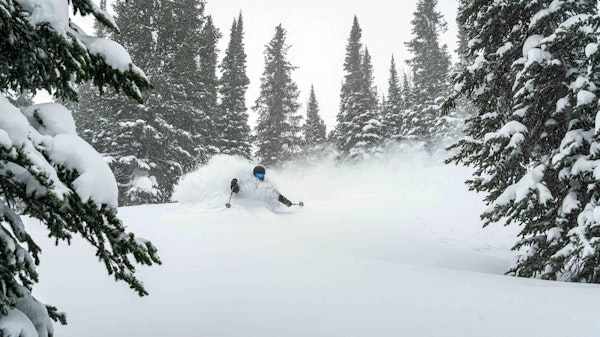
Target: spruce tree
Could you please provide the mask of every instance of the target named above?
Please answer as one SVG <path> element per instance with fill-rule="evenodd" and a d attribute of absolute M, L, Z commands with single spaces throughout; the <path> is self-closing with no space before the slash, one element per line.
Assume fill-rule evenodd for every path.
<path fill-rule="evenodd" d="M 146 76 L 131 60 L 122 46 L 112 41 L 82 34 L 76 25 L 32 8 L 17 2 L 0 0 L 0 70 L 0 110 L 3 139 L 0 145 L 0 158 L 2 169 L 0 181 L 0 204 L 2 211 L 0 229 L 0 327 L 10 327 L 19 334 L 49 336 L 53 334 L 52 320 L 66 324 L 65 316 L 54 307 L 42 303 L 32 296 L 32 290 L 39 277 L 37 267 L 41 261 L 41 250 L 24 225 L 24 217 L 33 218 L 48 229 L 48 236 L 59 242 L 69 242 L 74 237 L 81 237 L 96 250 L 96 256 L 116 280 L 125 282 L 140 295 L 147 294 L 142 284 L 136 277 L 134 263 L 149 265 L 160 262 L 153 245 L 127 232 L 124 225 L 117 217 L 117 187 L 108 167 L 96 152 L 76 134 L 76 128 L 69 111 L 57 103 L 40 104 L 22 108 L 14 105 L 5 97 L 7 92 L 35 92 L 46 88 L 60 100 L 77 99 L 76 86 L 88 81 L 103 89 L 110 87 L 140 101 L 141 93 L 151 87 Z M 85 16 L 92 15 L 111 29 L 116 29 L 111 18 L 90 0 L 72 1 L 73 9 Z M 56 12 L 69 13 L 69 2 L 54 2 Z M 113 57 L 116 50 L 121 57 Z"/>
<path fill-rule="evenodd" d="M 459 58 L 458 64 L 460 68 L 467 66 L 467 62 L 469 53 L 469 45 L 468 47 L 469 41 L 468 32 L 466 27 L 457 22 L 458 29 L 457 34 L 457 46 L 455 51 Z M 463 12 L 463 4 L 459 2 L 459 12 Z M 459 20 L 457 17 L 457 21 Z"/>
<path fill-rule="evenodd" d="M 311 86 L 309 98 L 307 105 L 307 118 L 304 127 L 304 144 L 307 149 L 311 149 L 326 143 L 326 126 L 319 113 L 319 107 L 314 90 L 314 86 Z"/>
<path fill-rule="evenodd" d="M 447 113 L 444 117 L 448 123 L 438 133 L 438 142 L 445 145 L 454 143 L 464 136 L 465 120 L 476 115 L 476 109 L 472 103 L 465 97 L 459 97 L 455 102 L 454 108 Z M 464 26 L 459 24 L 457 39 L 458 43 L 455 51 L 458 56 L 458 62 L 453 65 L 450 78 L 465 70 L 473 60 L 472 56 L 468 56 L 468 37 Z M 459 5 L 459 11 L 462 10 L 460 3 Z"/>
<path fill-rule="evenodd" d="M 369 156 L 373 152 L 377 152 L 378 146 L 381 140 L 381 123 L 378 108 L 378 102 L 376 90 L 373 84 L 373 72 L 370 55 L 367 49 L 363 47 L 361 40 L 362 32 L 356 16 L 355 16 L 346 48 L 344 67 L 345 75 L 342 83 L 340 109 L 337 115 L 337 124 L 334 132 L 335 142 L 344 158 L 351 159 L 358 159 Z"/>
<path fill-rule="evenodd" d="M 454 77 L 456 92 L 446 104 L 449 109 L 460 95 L 468 95 L 477 109 L 477 115 L 468 120 L 467 137 L 454 145 L 459 152 L 451 161 L 474 166 L 475 176 L 467 182 L 473 190 L 485 193 L 489 208 L 482 215 L 486 225 L 500 221 L 521 226 L 520 238 L 514 248 L 521 253 L 509 272 L 518 276 L 600 283 L 598 263 L 600 259 L 599 219 L 594 213 L 600 196 L 595 169 L 599 166 L 597 116 L 600 55 L 597 50 L 600 34 L 596 28 L 600 23 L 596 1 L 521 1 L 510 2 L 462 1 L 459 22 L 464 27 L 470 41 L 466 58 L 472 60 L 469 66 Z"/>
<path fill-rule="evenodd" d="M 447 30 L 447 24 L 442 16 L 436 9 L 438 0 L 420 0 L 417 4 L 417 8 L 411 21 L 413 38 L 406 45 L 414 57 L 408 61 L 412 71 L 413 90 L 412 115 L 407 118 L 407 132 L 412 138 L 429 144 L 433 143 L 437 133 L 444 123 L 440 120 L 441 114 L 439 109 L 440 101 L 449 91 L 448 79 L 449 75 L 450 59 L 446 45 L 440 44 L 439 35 Z"/>
<path fill-rule="evenodd" d="M 203 51 L 209 51 L 215 48 L 216 40 L 203 38 L 203 30 L 208 20 L 204 13 L 205 4 L 203 0 L 177 0 L 160 2 L 153 20 L 156 39 L 155 52 L 159 62 L 156 66 L 156 76 L 155 87 L 160 99 L 166 100 L 162 107 L 157 100 L 157 109 L 164 109 L 164 113 L 158 112 L 162 120 L 170 126 L 175 128 L 176 146 L 190 155 L 180 156 L 177 163 L 181 165 L 182 173 L 187 173 L 197 165 L 206 161 L 210 155 L 209 145 L 210 137 L 209 111 L 205 111 L 205 101 L 209 101 L 214 98 L 205 94 L 215 89 L 216 82 L 204 83 L 207 78 L 201 72 L 204 62 L 210 63 Z"/>
<path fill-rule="evenodd" d="M 362 41 L 361 43 L 362 32 L 356 16 L 355 16 L 346 48 L 346 54 L 344 64 L 344 79 L 342 85 L 340 99 L 340 109 L 336 117 L 337 123 L 333 134 L 337 146 L 343 155 L 347 156 L 354 144 L 351 132 L 351 122 L 356 114 L 356 108 L 361 90 L 362 74 L 361 62 L 362 60 Z"/>
<path fill-rule="evenodd" d="M 79 131 L 80 136 L 109 161 L 113 158 L 107 158 L 106 154 L 111 151 L 112 144 L 112 140 L 117 132 L 116 124 L 114 120 L 115 115 L 112 106 L 114 101 L 127 100 L 118 95 L 116 91 L 111 88 L 106 88 L 100 93 L 93 82 L 87 82 L 77 86 L 78 101 L 60 100 L 61 103 L 71 110 Z M 94 25 L 95 36 L 103 38 L 111 38 L 113 31 L 107 27 L 98 20 L 95 20 Z M 107 2 L 104 0 L 100 4 L 100 8 L 103 12 L 107 10 Z"/>
<path fill-rule="evenodd" d="M 392 56 L 390 68 L 390 73 L 388 83 L 388 88 L 387 101 L 383 105 L 383 115 L 382 119 L 383 123 L 383 130 L 382 135 L 386 140 L 397 141 L 401 140 L 403 129 L 403 114 L 404 102 L 402 94 L 402 89 L 395 62 L 394 57 Z"/>
<path fill-rule="evenodd" d="M 298 102 L 299 91 L 296 84 L 291 77 L 294 68 L 287 59 L 287 54 L 289 47 L 286 42 L 286 32 L 280 24 L 275 29 L 275 35 L 265 48 L 265 68 L 261 80 L 261 87 L 260 94 L 253 108 L 259 116 L 257 125 L 255 130 L 256 134 L 257 158 L 265 165 L 277 164 L 290 159 L 301 150 L 301 117 L 298 113 L 300 106 Z"/>
<path fill-rule="evenodd" d="M 203 29 L 208 30 L 204 14 L 204 3 L 198 0 L 184 0 L 161 2 L 133 0 L 129 1 L 119 0 L 113 4 L 117 22 L 125 31 L 113 38 L 129 48 L 134 60 L 143 66 L 155 89 L 146 94 L 144 105 L 139 105 L 108 92 L 108 97 L 99 97 L 91 92 L 89 87 L 79 88 L 82 95 L 81 103 L 75 106 L 77 120 L 83 126 L 85 138 L 109 160 L 119 184 L 120 205 L 127 205 L 169 201 L 173 186 L 183 174 L 190 171 L 203 162 L 214 152 L 211 148 L 211 103 L 214 108 L 216 84 L 203 70 L 210 68 L 210 52 L 216 42 L 203 35 Z M 99 113 L 87 118 L 85 113 L 97 106 Z"/>
<path fill-rule="evenodd" d="M 414 105 L 415 99 L 413 94 L 412 81 L 409 74 L 403 70 L 402 73 L 402 99 L 403 103 L 402 107 L 405 111 Z M 406 125 L 403 129 L 406 130 Z"/>
<path fill-rule="evenodd" d="M 354 145 L 349 154 L 349 159 L 366 159 L 373 155 L 382 152 L 380 147 L 382 140 L 382 128 L 379 103 L 377 95 L 377 90 L 373 83 L 374 82 L 371 58 L 368 48 L 365 47 L 361 63 L 361 89 L 358 96 L 358 104 L 356 112 L 351 121 L 351 129 Z"/>
<path fill-rule="evenodd" d="M 196 87 L 199 93 L 197 102 L 194 103 L 202 113 L 201 116 L 205 119 L 200 121 L 200 127 L 197 134 L 200 136 L 199 143 L 207 145 L 207 157 L 218 152 L 219 140 L 220 135 L 217 129 L 215 120 L 218 118 L 218 108 L 217 101 L 218 97 L 219 81 L 217 74 L 218 60 L 218 52 L 217 44 L 222 35 L 216 27 L 215 27 L 211 16 L 208 16 L 201 32 L 200 43 L 202 47 L 199 51 L 199 77 L 196 83 Z"/>
<path fill-rule="evenodd" d="M 221 77 L 219 90 L 220 102 L 218 110 L 218 114 L 215 119 L 215 127 L 219 136 L 220 141 L 218 147 L 222 153 L 234 155 L 239 155 L 250 159 L 252 155 L 250 139 L 251 130 L 248 121 L 248 117 L 245 96 L 249 84 L 249 80 L 246 74 L 246 55 L 244 49 L 243 37 L 244 35 L 243 18 L 240 12 L 238 19 L 234 19 L 231 29 L 229 42 L 223 59 L 220 65 L 221 73 Z"/>

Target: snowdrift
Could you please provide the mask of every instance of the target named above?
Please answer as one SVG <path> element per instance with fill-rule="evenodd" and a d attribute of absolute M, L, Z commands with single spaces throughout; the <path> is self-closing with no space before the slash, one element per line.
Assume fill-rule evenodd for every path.
<path fill-rule="evenodd" d="M 293 201 L 303 200 L 306 204 L 328 202 L 335 208 L 347 208 L 373 206 L 376 211 L 381 205 L 401 205 L 407 209 L 414 209 L 432 201 L 439 201 L 445 197 L 444 190 L 450 186 L 462 185 L 463 180 L 450 181 L 447 172 L 460 172 L 461 178 L 467 176 L 468 169 L 442 165 L 444 156 L 431 157 L 418 148 L 407 146 L 398 146 L 389 149 L 385 158 L 379 158 L 355 164 L 339 163 L 335 160 L 337 154 L 333 152 L 325 152 L 320 155 L 289 163 L 282 167 L 273 168 L 267 167 L 267 180 L 275 185 L 278 191 Z M 198 208 L 217 210 L 222 209 L 229 198 L 230 193 L 229 186 L 232 178 L 252 177 L 252 169 L 257 164 L 240 157 L 223 155 L 217 155 L 199 169 L 185 176 L 175 188 L 173 199 L 183 205 L 194 205 Z M 266 206 L 272 210 L 279 210 L 277 203 L 269 204 L 265 197 L 252 200 L 234 194 L 232 200 L 243 208 Z M 443 213 L 452 210 L 439 204 Z M 472 195 L 463 194 L 470 200 L 476 199 Z"/>
<path fill-rule="evenodd" d="M 584 337 L 600 335 L 600 293 L 598 286 L 523 279 L 504 275 L 515 253 L 510 250 L 519 229 L 491 226 L 483 231 L 479 215 L 485 207 L 479 196 L 469 192 L 463 182 L 471 174 L 469 169 L 442 164 L 442 157 L 432 157 L 410 147 L 393 149 L 387 159 L 376 159 L 356 165 L 336 164 L 332 154 L 293 163 L 281 168 L 267 168 L 267 175 L 289 199 L 306 203 L 305 208 L 273 209 L 267 205 L 239 202 L 229 210 L 225 208 L 232 176 L 250 173 L 254 164 L 239 158 L 220 156 L 181 181 L 175 194 L 179 203 L 120 208 L 119 214 L 129 229 L 157 245 L 164 264 L 138 270 L 151 296 L 139 298 L 123 285 L 110 279 L 85 242 L 73 239 L 73 246 L 54 247 L 39 224 L 28 223 L 44 251 L 40 268 L 41 282 L 35 289 L 36 296 L 69 313 L 69 326 L 56 326 L 56 336 L 118 337 L 135 336 L 207 336 L 230 337 L 381 336 L 518 337 L 533 336 L 556 337 Z"/>
<path fill-rule="evenodd" d="M 216 155 L 208 163 L 197 170 L 185 176 L 175 188 L 172 199 L 183 204 L 193 204 L 200 205 L 205 208 L 215 210 L 223 208 L 228 201 L 237 207 L 249 208 L 256 207 L 263 207 L 273 211 L 279 211 L 283 209 L 278 200 L 279 190 L 277 185 L 278 175 L 277 171 L 268 169 L 265 180 L 261 182 L 252 175 L 253 169 L 256 165 L 240 157 L 224 155 Z M 237 178 L 241 189 L 239 193 L 231 195 L 230 183 L 233 178 Z"/>

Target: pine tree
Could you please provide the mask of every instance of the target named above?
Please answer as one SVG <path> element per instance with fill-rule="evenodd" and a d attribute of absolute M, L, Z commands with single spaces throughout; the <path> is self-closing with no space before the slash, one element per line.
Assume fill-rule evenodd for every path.
<path fill-rule="evenodd" d="M 163 121 L 176 129 L 174 134 L 177 138 L 179 148 L 190 154 L 182 156 L 178 162 L 181 166 L 182 173 L 187 173 L 197 165 L 206 161 L 211 153 L 209 147 L 211 129 L 209 112 L 205 108 L 214 97 L 206 96 L 207 92 L 216 91 L 216 81 L 205 83 L 201 81 L 209 79 L 206 72 L 202 73 L 203 67 L 209 67 L 210 62 L 208 53 L 216 47 L 216 41 L 203 35 L 208 20 L 204 13 L 205 4 L 203 0 L 179 0 L 160 2 L 153 21 L 156 39 L 156 48 L 155 52 L 158 59 L 155 86 L 160 99 L 167 99 L 163 107 L 157 105 L 157 109 L 165 109 L 165 113 L 158 112 Z"/>
<path fill-rule="evenodd" d="M 311 86 L 309 98 L 307 105 L 307 118 L 304 127 L 304 144 L 306 148 L 311 149 L 326 143 L 327 138 L 326 131 L 326 126 L 319 114 L 319 107 L 314 90 L 314 86 Z"/>
<path fill-rule="evenodd" d="M 344 65 L 345 76 L 342 84 L 340 110 L 337 116 L 337 124 L 334 132 L 335 142 L 344 157 L 351 159 L 358 159 L 367 157 L 373 152 L 378 152 L 377 147 L 381 140 L 381 124 L 378 111 L 378 102 L 376 89 L 373 85 L 373 72 L 370 55 L 367 49 L 363 47 L 361 40 L 362 31 L 355 15 L 346 50 L 346 55 Z"/>
<path fill-rule="evenodd" d="M 220 136 L 221 141 L 218 145 L 221 152 L 226 154 L 239 155 L 250 159 L 252 155 L 250 140 L 251 129 L 248 123 L 248 115 L 246 106 L 245 95 L 249 84 L 249 80 L 246 74 L 246 55 L 244 49 L 243 38 L 244 32 L 242 15 L 240 14 L 238 19 L 233 22 L 230 35 L 230 40 L 220 67 L 222 73 L 219 88 L 220 103 L 218 111 L 218 115 L 215 119 L 216 123 L 215 127 Z"/>
<path fill-rule="evenodd" d="M 411 107 L 414 106 L 415 98 L 413 94 L 412 81 L 409 74 L 403 70 L 402 73 L 402 99 L 403 103 L 402 108 L 405 111 Z M 403 129 L 406 130 L 406 125 Z M 407 132 L 403 132 L 404 135 Z"/>
<path fill-rule="evenodd" d="M 201 32 L 201 38 L 199 54 L 199 77 L 195 87 L 198 87 L 199 97 L 195 104 L 199 109 L 205 119 L 199 123 L 201 127 L 198 133 L 202 137 L 198 140 L 202 144 L 207 144 L 209 148 L 207 150 L 206 157 L 218 152 L 219 140 L 220 135 L 216 127 L 216 121 L 218 117 L 218 108 L 217 101 L 218 97 L 219 81 L 217 74 L 218 60 L 218 52 L 217 44 L 222 35 L 216 27 L 215 27 L 211 16 L 208 16 Z"/>
<path fill-rule="evenodd" d="M 0 184 L 2 219 L 0 226 L 0 326 L 12 328 L 22 334 L 48 336 L 53 334 L 52 320 L 66 324 L 65 316 L 52 306 L 43 304 L 32 296 L 32 288 L 38 280 L 37 266 L 40 262 L 41 249 L 27 231 L 22 217 L 31 217 L 47 228 L 49 236 L 57 241 L 69 241 L 75 236 L 79 236 L 92 245 L 98 258 L 116 280 L 125 282 L 141 296 L 147 292 L 134 274 L 134 263 L 149 265 L 160 262 L 152 243 L 137 239 L 133 234 L 126 232 L 124 225 L 117 217 L 117 187 L 108 167 L 97 153 L 78 136 L 69 111 L 57 103 L 40 104 L 22 108 L 14 106 L 3 93 L 48 90 L 61 100 L 77 99 L 76 86 L 91 80 L 100 89 L 111 87 L 141 101 L 141 92 L 148 89 L 150 85 L 142 71 L 132 63 L 123 47 L 113 41 L 81 34 L 75 25 L 51 16 L 39 17 L 45 13 L 25 7 L 19 2 L 0 0 L 0 69 L 0 111 L 4 138 L 0 146 L 1 175 Z M 91 14 L 111 29 L 117 29 L 112 20 L 91 1 L 81 0 L 71 2 L 74 10 L 86 16 Z M 68 2 L 54 2 L 56 12 L 69 13 Z M 115 50 L 120 54 L 119 58 L 110 57 Z"/>
<path fill-rule="evenodd" d="M 65 100 L 59 101 L 71 110 L 79 131 L 80 136 L 102 155 L 106 158 L 106 153 L 111 151 L 112 145 L 112 139 L 117 132 L 116 124 L 114 120 L 113 102 L 117 100 L 127 100 L 119 96 L 113 88 L 107 88 L 101 92 L 98 91 L 94 83 L 86 82 L 77 87 L 77 92 L 80 99 L 76 102 Z M 96 19 L 94 23 L 95 36 L 103 38 L 111 38 L 113 31 Z M 106 0 L 102 0 L 99 8 L 103 11 L 107 11 L 107 5 Z M 106 159 L 110 161 L 111 157 Z"/>
<path fill-rule="evenodd" d="M 143 66 L 154 87 L 146 96 L 144 105 L 135 104 L 109 92 L 109 97 L 100 97 L 91 93 L 91 87 L 81 87 L 82 102 L 73 107 L 77 112 L 75 116 L 84 129 L 84 137 L 109 160 L 119 184 L 120 205 L 127 205 L 169 201 L 173 186 L 183 174 L 190 171 L 203 162 L 214 152 L 211 147 L 212 134 L 211 115 L 211 103 L 214 109 L 216 82 L 209 75 L 211 50 L 216 49 L 216 41 L 203 34 L 210 30 L 209 24 L 204 15 L 204 2 L 197 0 L 183 0 L 164 2 L 133 0 L 129 1 L 119 0 L 114 5 L 117 22 L 125 31 L 113 37 L 129 49 L 134 60 Z M 99 106 L 98 113 L 88 117 L 84 113 Z"/>
<path fill-rule="evenodd" d="M 359 95 L 361 90 L 362 72 L 361 66 L 362 52 L 362 44 L 361 40 L 362 34 L 362 30 L 359 25 L 357 17 L 355 16 L 346 48 L 346 54 L 344 64 L 344 68 L 345 74 L 340 97 L 340 110 L 336 116 L 337 122 L 333 135 L 336 145 L 346 157 L 354 145 L 351 133 L 351 121 L 354 116 Z"/>
<path fill-rule="evenodd" d="M 290 76 L 295 68 L 287 61 L 287 54 L 289 47 L 286 43 L 286 32 L 280 24 L 275 29 L 275 35 L 265 48 L 265 69 L 261 78 L 261 92 L 253 108 L 258 114 L 258 122 L 255 130 L 256 134 L 257 151 L 256 156 L 265 165 L 277 164 L 290 159 L 299 152 L 301 145 L 301 117 L 298 113 L 300 106 L 298 102 L 299 92 L 297 86 Z"/>
<path fill-rule="evenodd" d="M 95 20 L 93 25 L 95 33 L 96 36 L 102 38 L 109 38 L 110 35 L 113 30 L 108 27 L 98 20 Z M 100 10 L 106 12 L 108 7 L 107 4 L 107 0 L 100 0 Z"/>
<path fill-rule="evenodd" d="M 467 137 L 454 145 L 460 152 L 451 160 L 458 163 L 463 162 L 475 168 L 475 175 L 468 183 L 472 189 L 485 193 L 489 208 L 482 215 L 486 225 L 501 221 L 522 226 L 515 248 L 522 253 L 509 272 L 518 276 L 600 283 L 598 263 L 600 259 L 599 220 L 594 214 L 600 196 L 595 169 L 599 166 L 597 112 L 600 56 L 597 50 L 600 34 L 596 28 L 600 23 L 596 1 L 520 1 L 510 2 L 462 1 L 459 19 L 471 41 L 466 58 L 474 61 L 454 78 L 456 92 L 446 104 L 448 109 L 461 93 L 469 96 L 477 109 L 477 115 L 468 121 Z"/>
<path fill-rule="evenodd" d="M 382 136 L 387 140 L 398 141 L 402 138 L 403 126 L 403 114 L 404 102 L 402 93 L 402 89 L 395 62 L 394 57 L 392 56 L 390 68 L 390 74 L 388 82 L 388 90 L 387 101 L 383 105 L 383 128 Z"/>
<path fill-rule="evenodd" d="M 463 131 L 465 127 L 465 120 L 476 115 L 476 109 L 472 103 L 464 97 L 459 97 L 455 102 L 455 107 L 444 116 L 447 122 L 444 128 L 438 132 L 438 142 L 443 145 L 452 144 L 459 140 L 464 135 Z M 464 26 L 459 24 L 457 37 L 458 45 L 455 51 L 458 56 L 458 62 L 454 64 L 451 73 L 451 77 L 465 70 L 474 59 L 468 55 L 468 37 Z M 459 3 L 459 10 L 462 11 L 461 6 Z"/>
<path fill-rule="evenodd" d="M 468 57 L 469 51 L 469 40 L 468 33 L 466 27 L 457 22 L 458 23 L 457 40 L 457 47 L 455 51 L 459 58 L 458 67 L 461 68 L 467 65 L 469 56 Z M 459 12 L 462 12 L 464 5 L 461 3 L 459 3 Z M 457 21 L 459 20 L 457 17 Z"/>
<path fill-rule="evenodd" d="M 365 47 L 361 63 L 361 91 L 359 92 L 358 107 L 357 111 L 351 121 L 351 131 L 354 139 L 354 145 L 349 154 L 349 159 L 365 159 L 373 155 L 381 152 L 380 146 L 382 141 L 382 135 L 381 137 L 382 128 L 379 104 L 377 96 L 377 90 L 373 83 L 374 82 L 371 58 L 368 48 Z"/>
<path fill-rule="evenodd" d="M 405 45 L 413 55 L 412 59 L 408 61 L 412 70 L 413 92 L 414 101 L 411 108 L 412 114 L 407 120 L 407 134 L 416 139 L 431 144 L 443 123 L 441 125 L 439 105 L 441 99 L 448 91 L 448 83 L 450 60 L 446 45 L 439 44 L 439 35 L 447 30 L 447 25 L 441 14 L 436 9 L 438 0 L 420 0 L 417 4 L 417 9 L 411 22 L 413 26 L 412 31 L 413 39 Z"/>

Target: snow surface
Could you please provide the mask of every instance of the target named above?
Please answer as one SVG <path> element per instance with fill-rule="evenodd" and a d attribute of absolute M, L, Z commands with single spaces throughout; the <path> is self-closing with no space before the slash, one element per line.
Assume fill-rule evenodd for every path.
<path fill-rule="evenodd" d="M 537 48 L 544 37 L 541 35 L 532 35 L 528 37 L 524 43 L 522 52 L 524 58 L 527 58 L 531 51 Z"/>
<path fill-rule="evenodd" d="M 76 135 L 76 129 L 74 119 L 70 111 L 59 103 L 42 103 L 22 108 L 22 111 L 32 125 L 42 133 L 53 137 L 60 134 L 67 134 Z M 38 121 L 38 117 L 41 122 L 41 125 Z"/>
<path fill-rule="evenodd" d="M 587 57 L 590 58 L 594 55 L 593 54 L 597 53 L 598 49 L 598 44 L 594 43 L 591 43 L 586 46 L 585 51 Z"/>
<path fill-rule="evenodd" d="M 106 204 L 111 207 L 117 207 L 118 188 L 113 174 L 109 166 L 100 155 L 96 152 L 92 146 L 76 135 L 64 134 L 54 137 L 49 153 L 51 159 L 56 163 L 62 164 L 66 167 L 77 171 L 79 175 L 73 182 L 73 186 L 81 199 L 85 202 L 92 200 L 98 205 Z"/>
<path fill-rule="evenodd" d="M 69 2 L 64 0 L 16 0 L 23 9 L 30 13 L 29 20 L 32 25 L 39 25 L 47 22 L 59 35 L 66 35 L 66 31 L 69 23 Z"/>
<path fill-rule="evenodd" d="M 93 200 L 98 206 L 105 204 L 116 208 L 118 192 L 116 180 L 110 168 L 95 150 L 75 133 L 75 126 L 71 112 L 60 104 L 50 103 L 33 105 L 22 110 L 12 105 L 5 97 L 0 95 L 0 144 L 6 147 L 15 146 L 23 147 L 29 158 L 40 172 L 44 172 L 54 184 L 53 191 L 59 198 L 71 192 L 60 180 L 53 164 L 60 164 L 77 171 L 78 175 L 73 184 L 75 191 L 83 201 Z M 44 188 L 37 183 L 24 168 L 10 163 L 1 169 L 10 171 L 21 181 L 27 184 L 28 193 L 45 193 Z M 51 160 L 51 163 L 39 152 L 39 148 L 43 148 Z"/>
<path fill-rule="evenodd" d="M 25 314 L 20 311 L 15 309 L 11 309 L 0 321 L 0 331 L 4 332 L 8 336 L 31 337 L 39 337 L 35 327 L 29 318 Z"/>
<path fill-rule="evenodd" d="M 125 48 L 118 43 L 114 41 L 102 38 L 83 35 L 79 33 L 78 37 L 86 46 L 91 54 L 101 55 L 106 63 L 113 68 L 122 72 L 128 71 L 131 67 L 136 73 L 145 78 L 146 78 L 144 72 L 138 67 L 134 65 L 132 60 Z"/>
<path fill-rule="evenodd" d="M 26 135 L 44 146 L 52 162 L 62 165 L 69 169 L 76 170 L 79 175 L 73 182 L 74 190 L 84 202 L 91 200 L 100 206 L 105 204 L 111 207 L 116 207 L 118 203 L 118 187 L 112 171 L 108 165 L 92 146 L 79 137 L 76 133 L 75 123 L 70 111 L 60 104 L 52 103 L 42 103 L 23 108 L 22 114 L 15 112 L 15 118 L 24 123 L 26 119 L 33 128 Z M 15 133 L 25 138 L 25 133 L 20 130 Z M 10 127 L 3 127 L 1 122 L 0 127 L 13 133 Z M 56 175 L 53 169 L 48 168 L 52 175 Z"/>
<path fill-rule="evenodd" d="M 245 207 L 252 207 L 267 208 L 273 211 L 281 211 L 281 206 L 278 200 L 279 193 L 277 185 L 273 181 L 278 179 L 278 174 L 275 170 L 273 176 L 271 170 L 267 171 L 263 182 L 253 177 L 253 169 L 256 164 L 239 157 L 219 155 L 212 158 L 207 165 L 184 177 L 181 182 L 175 189 L 173 199 L 183 204 L 195 204 L 200 202 L 214 209 L 223 208 L 224 200 L 229 201 L 230 192 L 228 188 L 224 189 L 216 186 L 229 187 L 233 178 L 237 179 L 240 190 L 238 194 L 232 195 L 232 203 Z M 225 170 L 218 169 L 222 167 L 229 168 Z"/>
<path fill-rule="evenodd" d="M 441 160 L 404 147 L 389 157 L 353 166 L 337 165 L 327 156 L 279 169 L 267 168 L 267 175 L 291 201 L 305 201 L 305 208 L 272 208 L 258 203 L 250 204 L 234 195 L 231 210 L 224 207 L 229 195 L 229 182 L 233 176 L 246 172 L 254 164 L 233 158 L 221 157 L 182 180 L 175 195 L 181 202 L 172 204 L 121 208 L 119 214 L 130 230 L 154 243 L 158 248 L 164 264 L 138 270 L 151 296 L 139 298 L 125 285 L 115 283 L 106 273 L 86 243 L 74 239 L 72 246 L 53 247 L 43 228 L 35 221 L 27 221 L 28 229 L 44 250 L 39 271 L 41 281 L 34 290 L 34 296 L 68 313 L 69 326 L 55 326 L 56 336 L 116 337 L 135 336 L 341 336 L 395 336 L 518 337 L 533 336 L 556 337 L 584 337 L 600 335 L 600 287 L 596 285 L 572 284 L 503 276 L 517 253 L 510 250 L 515 241 L 518 228 L 494 226 L 482 230 L 479 215 L 486 207 L 479 196 L 467 190 L 463 182 L 471 174 L 469 169 L 441 164 Z"/>
<path fill-rule="evenodd" d="M 596 99 L 596 95 L 594 93 L 584 90 L 582 90 L 577 93 L 577 106 L 585 105 L 594 103 Z"/>

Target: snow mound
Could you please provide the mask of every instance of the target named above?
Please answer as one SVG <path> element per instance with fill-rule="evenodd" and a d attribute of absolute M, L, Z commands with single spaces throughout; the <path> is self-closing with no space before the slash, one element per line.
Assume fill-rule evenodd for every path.
<path fill-rule="evenodd" d="M 243 158 L 225 155 L 216 155 L 205 165 L 184 177 L 174 189 L 173 201 L 203 209 L 222 209 L 229 200 L 231 179 L 238 178 L 241 192 L 233 195 L 231 200 L 232 208 L 240 207 L 245 208 L 265 207 L 273 211 L 279 212 L 288 208 L 278 203 L 276 191 L 295 203 L 303 201 L 308 209 L 312 205 L 333 200 L 337 201 L 335 207 L 353 209 L 363 209 L 369 205 L 384 203 L 397 208 L 397 198 L 402 197 L 404 205 L 410 208 L 417 203 L 431 202 L 431 195 L 438 196 L 433 189 L 449 184 L 441 171 L 444 156 L 431 156 L 422 151 L 419 147 L 407 145 L 398 145 L 385 149 L 386 156 L 356 163 L 339 162 L 335 151 L 325 150 L 313 156 L 290 162 L 281 167 L 266 167 L 265 183 L 261 183 L 252 176 L 252 169 L 256 164 Z M 430 181 L 429 188 L 412 188 L 414 179 Z M 422 172 L 426 167 L 428 174 Z"/>
<path fill-rule="evenodd" d="M 221 155 L 216 155 L 207 164 L 192 172 L 183 177 L 179 183 L 175 186 L 172 198 L 173 200 L 183 204 L 199 203 L 201 202 L 211 204 L 215 206 L 225 204 L 229 196 L 229 185 L 232 178 L 239 172 L 244 170 L 252 172 L 252 164 L 248 161 L 240 157 Z"/>
<path fill-rule="evenodd" d="M 208 163 L 195 171 L 185 176 L 174 189 L 173 200 L 183 204 L 196 204 L 203 208 L 214 209 L 224 208 L 230 197 L 230 183 L 233 178 L 239 179 L 240 193 L 232 195 L 231 204 L 237 207 L 257 207 L 264 206 L 272 210 L 280 209 L 280 205 L 277 199 L 279 194 L 275 181 L 277 175 L 274 170 L 267 168 L 266 180 L 262 182 L 252 176 L 253 168 L 257 165 L 241 157 L 225 155 L 217 155 L 210 159 Z"/>

